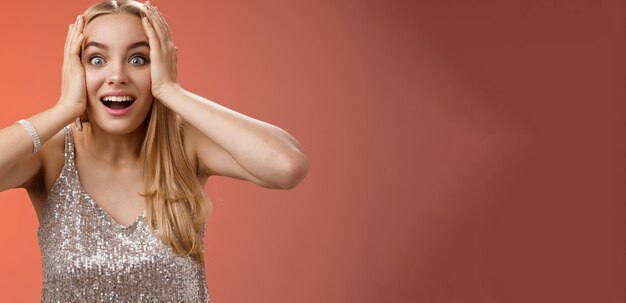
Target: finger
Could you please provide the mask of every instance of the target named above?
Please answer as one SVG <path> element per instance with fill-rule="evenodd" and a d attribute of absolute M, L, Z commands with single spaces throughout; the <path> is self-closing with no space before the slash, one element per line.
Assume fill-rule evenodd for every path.
<path fill-rule="evenodd" d="M 69 50 L 71 46 L 75 32 L 75 31 L 77 20 L 75 22 L 69 26 L 69 30 L 68 35 L 64 49 L 64 61 L 67 61 L 69 56 Z"/>
<path fill-rule="evenodd" d="M 68 47 L 70 46 L 75 39 L 77 35 L 77 28 L 79 20 L 79 16 L 78 15 L 75 21 L 72 25 L 72 29 L 70 37 L 70 39 Z"/>
<path fill-rule="evenodd" d="M 171 37 L 171 33 L 168 25 L 163 14 L 159 11 L 157 7 L 150 4 L 151 11 L 156 19 L 158 25 L 157 32 L 159 29 L 162 34 L 161 37 L 165 39 L 161 39 L 161 45 L 163 49 L 170 49 L 175 48 L 174 44 Z"/>
<path fill-rule="evenodd" d="M 150 22 L 155 33 L 158 38 L 158 41 L 160 45 L 161 50 L 165 49 L 166 46 L 165 41 L 166 37 L 164 32 L 163 32 L 161 23 L 156 14 L 154 10 L 154 9 L 149 6 L 148 15 L 150 19 Z"/>
<path fill-rule="evenodd" d="M 75 41 L 74 41 L 72 46 L 70 50 L 70 55 L 75 56 L 79 56 L 82 47 L 82 43 L 84 39 L 84 34 L 82 33 L 81 32 Z"/>
<path fill-rule="evenodd" d="M 66 51 L 68 47 L 72 40 L 72 36 L 74 31 L 74 29 L 77 23 L 77 20 L 75 20 L 75 22 L 69 25 L 67 37 L 66 38 L 65 49 Z"/>
<path fill-rule="evenodd" d="M 77 22 L 78 29 L 77 27 L 79 34 L 82 33 L 83 30 L 85 25 L 84 24 L 84 17 L 83 15 L 79 15 L 78 20 L 78 24 Z"/>
<path fill-rule="evenodd" d="M 75 42 L 78 37 L 82 32 L 83 24 L 83 19 L 82 15 L 78 15 L 76 20 L 74 24 L 72 26 L 72 32 L 70 37 L 70 41 L 68 43 L 68 47 L 67 51 L 68 57 L 70 54 L 72 49 Z"/>
<path fill-rule="evenodd" d="M 145 31 L 148 37 L 150 47 L 151 51 L 159 52 L 159 54 L 161 49 L 160 46 L 159 39 L 153 27 L 151 22 L 149 21 L 148 17 L 142 17 L 142 23 Z"/>
<path fill-rule="evenodd" d="M 72 31 L 72 28 L 73 24 L 71 24 L 68 26 L 68 30 L 64 47 L 64 51 L 67 51 L 68 46 L 70 39 Z"/>
<path fill-rule="evenodd" d="M 163 45 L 162 41 L 163 41 L 165 37 L 161 29 L 161 25 L 159 20 L 155 13 L 153 8 L 150 6 L 148 6 L 149 10 L 148 9 L 147 14 L 149 18 L 150 23 L 155 33 L 158 38 L 159 43 L 161 46 L 163 49 Z"/>
<path fill-rule="evenodd" d="M 160 24 L 162 29 L 165 34 L 164 36 L 167 40 L 165 41 L 166 43 L 171 41 L 171 37 L 169 29 L 169 26 L 165 20 L 164 16 L 163 15 L 158 9 L 158 7 L 154 6 L 154 12 L 156 17 Z"/>
<path fill-rule="evenodd" d="M 63 52 L 64 63 L 66 60 L 67 62 L 67 59 L 68 55 L 67 55 L 71 37 L 72 30 L 73 28 L 73 24 L 70 24 L 68 28 L 68 31 L 64 47 Z"/>
<path fill-rule="evenodd" d="M 81 46 L 84 39 L 84 35 L 82 32 L 84 28 L 84 17 L 80 14 L 79 17 L 77 25 L 75 31 L 76 29 L 76 36 L 73 42 L 74 43 L 74 47 L 72 49 L 76 47 L 76 45 Z M 73 51 L 73 53 L 78 54 L 76 55 L 80 54 L 80 47 L 78 52 Z"/>

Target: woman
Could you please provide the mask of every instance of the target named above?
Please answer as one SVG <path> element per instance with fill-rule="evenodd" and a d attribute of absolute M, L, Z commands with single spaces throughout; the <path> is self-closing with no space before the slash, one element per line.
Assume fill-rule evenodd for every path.
<path fill-rule="evenodd" d="M 203 242 L 205 220 L 212 207 L 202 190 L 210 176 L 221 175 L 249 181 L 267 188 L 291 189 L 301 182 L 308 170 L 308 161 L 296 140 L 280 128 L 233 111 L 185 90 L 176 81 L 176 51 L 166 23 L 156 7 L 134 1 L 108 1 L 92 6 L 70 26 L 65 46 L 61 97 L 54 107 L 0 131 L 0 190 L 22 187 L 27 190 L 40 221 L 38 233 L 43 263 L 42 302 L 102 301 L 123 302 L 210 302 L 204 273 Z"/>

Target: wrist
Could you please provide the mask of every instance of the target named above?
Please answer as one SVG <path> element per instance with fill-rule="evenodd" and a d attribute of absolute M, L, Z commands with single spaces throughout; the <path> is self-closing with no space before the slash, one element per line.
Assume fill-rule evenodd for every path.
<path fill-rule="evenodd" d="M 166 100 L 170 99 L 169 97 L 176 94 L 181 92 L 182 88 L 178 83 L 172 82 L 173 83 L 168 83 L 161 86 L 157 89 L 155 89 L 153 93 L 154 97 L 161 101 L 162 102 L 166 102 Z"/>
<path fill-rule="evenodd" d="M 82 114 L 83 110 L 79 108 L 76 106 L 71 105 L 66 102 L 63 102 L 63 100 L 60 100 L 54 107 L 54 108 L 58 113 L 58 114 L 63 116 L 65 121 L 66 120 L 70 122 L 76 119 Z"/>

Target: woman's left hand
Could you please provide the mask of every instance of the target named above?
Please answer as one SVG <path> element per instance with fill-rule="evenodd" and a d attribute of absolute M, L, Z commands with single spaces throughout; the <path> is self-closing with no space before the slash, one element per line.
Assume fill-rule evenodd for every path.
<path fill-rule="evenodd" d="M 176 52 L 177 50 L 172 41 L 170 33 L 167 24 L 165 20 L 156 7 L 151 5 L 148 0 L 145 4 L 146 9 L 144 11 L 147 17 L 142 18 L 143 26 L 149 40 L 150 49 L 151 87 L 152 93 L 158 100 L 167 86 L 175 86 L 177 83 L 176 77 L 177 77 L 176 65 L 177 61 Z"/>

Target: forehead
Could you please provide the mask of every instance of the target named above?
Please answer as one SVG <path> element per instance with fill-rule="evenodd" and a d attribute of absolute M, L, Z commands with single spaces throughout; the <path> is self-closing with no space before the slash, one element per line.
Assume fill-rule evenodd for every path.
<path fill-rule="evenodd" d="M 83 30 L 83 34 L 85 35 L 85 41 L 95 41 L 109 45 L 121 45 L 135 42 L 139 40 L 148 40 L 139 17 L 125 13 L 117 13 L 115 14 L 108 14 L 97 17 L 87 24 Z"/>

